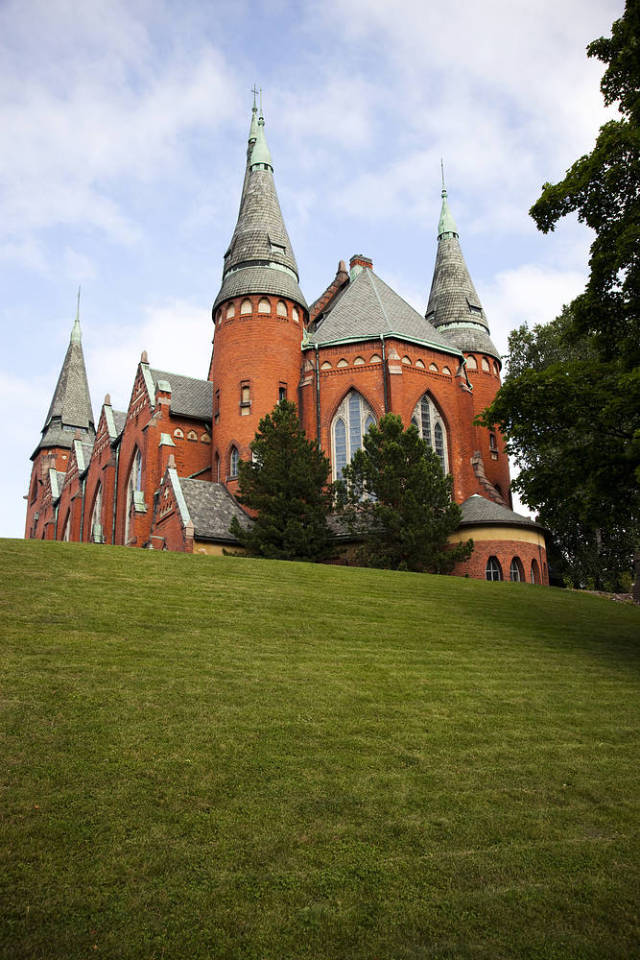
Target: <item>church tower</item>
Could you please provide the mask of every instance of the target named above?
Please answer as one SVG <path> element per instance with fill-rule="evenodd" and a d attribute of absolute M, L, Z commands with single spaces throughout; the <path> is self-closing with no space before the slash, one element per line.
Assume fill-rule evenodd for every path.
<path fill-rule="evenodd" d="M 467 267 L 460 244 L 458 228 L 450 209 L 443 174 L 442 191 L 442 202 L 437 239 L 438 245 L 432 283 L 425 318 L 454 346 L 464 353 L 467 378 L 472 388 L 472 407 L 474 416 L 482 412 L 493 400 L 500 385 L 501 357 L 491 339 L 488 321 Z M 473 450 L 472 465 L 482 493 L 500 503 L 510 504 L 510 477 L 508 461 L 501 436 L 484 428 L 468 425 L 473 432 Z"/>
<path fill-rule="evenodd" d="M 237 222 L 224 260 L 222 284 L 213 304 L 214 345 L 209 378 L 213 382 L 212 479 L 235 487 L 239 459 L 247 459 L 259 421 L 283 398 L 296 401 L 300 372 L 302 336 L 308 320 L 308 307 L 298 284 L 298 268 L 281 212 L 274 181 L 272 160 L 265 136 L 262 108 L 258 114 L 254 93 L 245 175 Z"/>
<path fill-rule="evenodd" d="M 83 352 L 79 316 L 79 297 L 78 293 L 78 307 L 67 350 L 42 431 L 42 436 L 31 458 L 33 462 L 29 491 L 25 534 L 27 538 L 40 535 L 41 503 L 45 485 L 51 470 L 57 475 L 54 483 L 66 472 L 70 453 L 75 438 L 92 444 L 95 437 L 95 428 Z"/>

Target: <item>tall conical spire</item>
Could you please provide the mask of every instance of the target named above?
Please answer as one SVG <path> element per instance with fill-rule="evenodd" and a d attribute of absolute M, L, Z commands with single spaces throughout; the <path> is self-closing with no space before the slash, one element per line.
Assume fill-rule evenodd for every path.
<path fill-rule="evenodd" d="M 487 353 L 499 359 L 500 355 L 490 338 L 488 321 L 465 262 L 460 245 L 457 227 L 448 204 L 448 198 L 442 168 L 442 204 L 438 227 L 438 246 L 431 289 L 425 316 L 453 345 L 464 351 L 477 351 Z"/>
<path fill-rule="evenodd" d="M 255 97 L 257 92 L 254 87 L 254 101 L 250 131 L 246 169 L 238 218 L 232 238 L 224 259 L 222 286 L 214 302 L 214 311 L 221 300 L 246 294 L 270 294 L 288 297 L 306 308 L 306 303 L 298 284 L 298 268 L 281 212 L 274 181 L 272 160 L 264 132 L 265 122 L 261 104 L 257 122 Z"/>
<path fill-rule="evenodd" d="M 76 430 L 80 430 L 91 440 L 95 435 L 95 428 L 81 339 L 79 316 L 79 289 L 76 314 L 70 337 L 69 343 L 42 432 L 42 437 L 37 449 L 54 446 L 70 447 Z"/>

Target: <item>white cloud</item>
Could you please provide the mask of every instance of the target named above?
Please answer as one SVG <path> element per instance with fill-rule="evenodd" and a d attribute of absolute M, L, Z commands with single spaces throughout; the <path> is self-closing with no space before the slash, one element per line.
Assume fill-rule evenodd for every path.
<path fill-rule="evenodd" d="M 563 306 L 569 303 L 585 288 L 586 276 L 584 272 L 558 269 L 532 264 L 525 264 L 517 268 L 497 273 L 490 285 L 483 287 L 480 294 L 490 325 L 492 338 L 501 353 L 507 353 L 507 338 L 510 331 L 524 323 L 530 326 L 549 322 L 559 315 Z"/>

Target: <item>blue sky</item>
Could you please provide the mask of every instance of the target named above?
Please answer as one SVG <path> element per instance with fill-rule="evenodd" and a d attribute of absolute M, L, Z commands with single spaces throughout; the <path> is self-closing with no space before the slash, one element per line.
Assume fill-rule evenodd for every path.
<path fill-rule="evenodd" d="M 449 196 L 466 259 L 500 350 L 505 351 L 508 331 L 523 322 L 547 322 L 584 287 L 590 233 L 572 219 L 547 237 L 537 233 L 527 212 L 546 180 L 556 181 L 576 158 L 589 150 L 606 116 L 599 91 L 601 64 L 586 59 L 585 46 L 622 14 L 623 0 L 505 0 L 393 3 L 388 0 L 288 2 L 178 0 L 0 0 L 0 320 L 4 345 L 0 361 L 0 396 L 5 414 L 5 442 L 12 455 L 0 482 L 0 536 L 22 536 L 30 463 L 69 339 L 78 284 L 82 285 L 81 326 L 95 417 L 107 391 L 116 407 L 125 410 L 141 350 L 146 349 L 154 366 L 199 377 L 207 376 L 212 334 L 210 308 L 219 286 L 223 256 L 237 216 L 254 81 L 264 89 L 264 111 L 280 201 L 299 266 L 302 289 L 310 303 L 333 278 L 339 260 L 361 252 L 373 258 L 375 271 L 421 312 L 426 306 L 433 267 L 440 198 L 440 157 L 444 157 Z"/>

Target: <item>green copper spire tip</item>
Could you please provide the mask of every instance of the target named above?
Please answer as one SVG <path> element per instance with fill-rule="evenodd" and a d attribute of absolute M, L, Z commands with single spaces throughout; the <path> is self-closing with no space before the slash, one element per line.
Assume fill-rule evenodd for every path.
<path fill-rule="evenodd" d="M 442 188 L 441 192 L 442 202 L 441 212 L 438 227 L 438 231 L 437 235 L 439 239 L 446 235 L 450 235 L 459 236 L 457 226 L 448 205 L 447 193 L 444 176 L 444 166 L 442 158 L 441 161 L 441 166 Z"/>
<path fill-rule="evenodd" d="M 77 300 L 77 306 L 76 315 L 70 339 L 71 342 L 81 342 L 81 331 L 79 318 L 80 296 L 81 290 L 80 285 L 78 289 Z"/>
<path fill-rule="evenodd" d="M 254 85 L 251 91 L 253 94 L 253 100 L 252 113 L 249 136 L 249 142 L 256 142 L 258 132 L 257 121 L 257 106 L 256 99 L 258 92 L 254 83 Z"/>
<path fill-rule="evenodd" d="M 271 155 L 266 140 L 264 129 L 264 119 L 262 107 L 262 91 L 260 88 L 260 111 L 259 118 L 257 122 L 257 130 L 255 142 L 251 153 L 250 166 L 253 167 L 259 164 L 263 164 L 268 166 L 273 170 Z"/>

